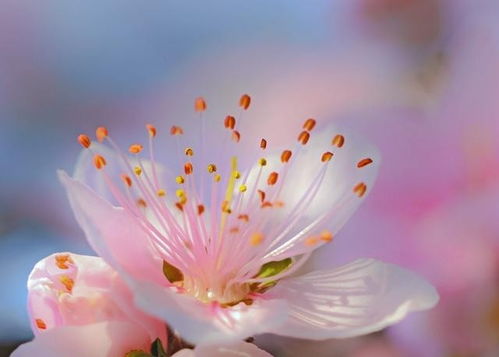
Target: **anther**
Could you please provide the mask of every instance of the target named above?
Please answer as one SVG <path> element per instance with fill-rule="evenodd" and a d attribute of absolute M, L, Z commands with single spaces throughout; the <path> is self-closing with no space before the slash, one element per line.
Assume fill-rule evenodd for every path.
<path fill-rule="evenodd" d="M 270 201 L 266 201 L 261 204 L 261 208 L 269 208 L 273 207 L 273 205 Z"/>
<path fill-rule="evenodd" d="M 316 124 L 316 120 L 312 118 L 310 118 L 306 120 L 303 125 L 303 129 L 309 131 L 309 132 L 312 131 Z"/>
<path fill-rule="evenodd" d="M 224 121 L 224 124 L 225 128 L 232 130 L 235 128 L 236 122 L 235 118 L 233 116 L 227 115 Z"/>
<path fill-rule="evenodd" d="M 325 242 L 331 242 L 333 239 L 333 234 L 331 232 L 327 231 L 323 231 L 320 235 L 320 239 Z"/>
<path fill-rule="evenodd" d="M 180 175 L 178 176 L 177 176 L 175 180 L 176 180 L 177 184 L 183 184 L 185 181 L 184 177 Z"/>
<path fill-rule="evenodd" d="M 126 186 L 130 187 L 132 186 L 132 182 L 131 178 L 127 175 L 125 174 L 121 174 L 120 177 L 125 184 Z"/>
<path fill-rule="evenodd" d="M 235 227 L 230 228 L 229 232 L 233 234 L 239 233 L 240 230 L 239 227 L 235 226 Z"/>
<path fill-rule="evenodd" d="M 251 101 L 251 97 L 247 94 L 245 94 L 240 97 L 239 105 L 245 110 L 246 110 L 249 108 Z"/>
<path fill-rule="evenodd" d="M 91 144 L 91 140 L 90 139 L 87 135 L 82 134 L 78 136 L 78 142 L 85 148 L 89 148 Z"/>
<path fill-rule="evenodd" d="M 175 205 L 182 213 L 183 211 L 183 206 L 180 202 L 176 202 Z"/>
<path fill-rule="evenodd" d="M 334 154 L 331 152 L 324 152 L 322 155 L 321 160 L 322 162 L 326 162 L 330 161 Z"/>
<path fill-rule="evenodd" d="M 146 128 L 150 136 L 151 137 L 155 137 L 157 133 L 157 132 L 156 128 L 152 125 L 150 124 L 146 124 Z"/>
<path fill-rule="evenodd" d="M 247 187 L 246 185 L 242 185 L 239 187 L 239 191 L 241 192 L 245 192 L 247 191 Z"/>
<path fill-rule="evenodd" d="M 238 179 L 242 176 L 241 175 L 239 171 L 233 171 L 233 173 L 232 173 L 234 178 L 237 179 Z"/>
<path fill-rule="evenodd" d="M 186 156 L 193 156 L 194 154 L 194 152 L 192 148 L 188 147 L 189 148 L 186 148 L 184 152 Z"/>
<path fill-rule="evenodd" d="M 45 330 L 47 327 L 46 322 L 45 324 L 44 320 L 37 318 L 39 319 L 35 319 L 35 323 L 38 329 Z"/>
<path fill-rule="evenodd" d="M 284 150 L 281 155 L 281 162 L 283 163 L 287 163 L 290 159 L 292 155 L 292 151 L 288 150 Z"/>
<path fill-rule="evenodd" d="M 310 138 L 310 133 L 307 131 L 303 131 L 299 134 L 298 138 L 298 142 L 299 142 L 303 145 L 307 144 Z"/>
<path fill-rule="evenodd" d="M 101 169 L 106 165 L 106 161 L 103 156 L 99 155 L 95 155 L 94 158 L 94 166 L 98 169 L 100 170 Z"/>
<path fill-rule="evenodd" d="M 315 237 L 308 237 L 310 238 L 305 239 L 304 243 L 305 245 L 310 247 L 316 245 L 318 243 L 318 239 Z"/>
<path fill-rule="evenodd" d="M 65 270 L 69 268 L 68 264 L 73 264 L 73 262 L 69 254 L 57 254 L 59 255 L 55 255 L 55 263 L 58 268 L 63 269 Z"/>
<path fill-rule="evenodd" d="M 197 207 L 198 215 L 202 215 L 204 213 L 205 209 L 204 205 L 200 204 Z"/>
<path fill-rule="evenodd" d="M 141 167 L 137 166 L 136 165 L 133 169 L 134 173 L 138 176 L 140 176 L 142 174 L 142 170 Z"/>
<path fill-rule="evenodd" d="M 176 192 L 176 196 L 179 198 L 185 197 L 185 191 L 182 189 L 177 189 Z"/>
<path fill-rule="evenodd" d="M 230 205 L 229 201 L 225 200 L 222 203 L 222 208 L 221 206 L 222 212 L 230 214 L 232 211 L 230 207 Z"/>
<path fill-rule="evenodd" d="M 344 145 L 345 139 L 343 135 L 337 134 L 332 140 L 332 145 L 337 147 L 340 148 Z"/>
<path fill-rule="evenodd" d="M 143 150 L 143 146 L 139 144 L 133 144 L 129 146 L 129 152 L 133 154 L 137 154 L 141 152 Z"/>
<path fill-rule="evenodd" d="M 184 164 L 184 171 L 186 175 L 189 175 L 193 173 L 193 167 L 192 163 L 188 162 Z"/>
<path fill-rule="evenodd" d="M 171 127 L 170 132 L 171 135 L 182 135 L 184 133 L 182 128 L 178 126 L 176 126 L 175 125 Z"/>
<path fill-rule="evenodd" d="M 144 208 L 148 207 L 147 206 L 147 202 L 144 199 L 140 198 L 138 200 L 137 198 L 137 202 L 136 200 L 138 206 Z"/>
<path fill-rule="evenodd" d="M 108 132 L 107 128 L 103 127 L 98 127 L 96 130 L 96 137 L 99 142 L 102 143 L 107 136 L 108 136 Z"/>
<path fill-rule="evenodd" d="M 360 168 L 364 167 L 372 163 L 373 161 L 373 160 L 369 158 L 366 158 L 361 160 L 357 163 L 357 167 Z"/>
<path fill-rule="evenodd" d="M 237 130 L 233 130 L 232 133 L 232 140 L 236 141 L 234 142 L 239 142 L 240 140 L 241 135 L 240 134 Z"/>
<path fill-rule="evenodd" d="M 166 191 L 163 189 L 158 189 L 156 193 L 158 197 L 159 196 L 160 197 L 164 197 L 166 195 Z"/>
<path fill-rule="evenodd" d="M 250 239 L 250 245 L 253 246 L 257 246 L 261 244 L 263 242 L 264 238 L 263 234 L 259 232 L 254 232 L 256 233 L 251 234 Z"/>
<path fill-rule="evenodd" d="M 207 170 L 209 173 L 213 173 L 217 171 L 217 168 L 215 164 L 210 164 L 207 166 Z"/>
<path fill-rule="evenodd" d="M 266 166 L 267 164 L 267 160 L 265 158 L 261 158 L 260 160 L 259 158 L 259 165 L 262 166 Z"/>
<path fill-rule="evenodd" d="M 243 222 L 248 222 L 249 220 L 249 216 L 246 214 L 241 214 L 236 217 L 240 220 L 245 221 Z"/>
<path fill-rule="evenodd" d="M 59 280 L 64 286 L 68 292 L 72 292 L 72 290 L 74 286 L 74 280 L 69 277 L 66 275 L 61 275 L 60 277 L 59 275 Z"/>
<path fill-rule="evenodd" d="M 354 187 L 353 192 L 359 197 L 361 197 L 366 193 L 367 187 L 365 184 L 361 182 Z"/>
<path fill-rule="evenodd" d="M 221 175 L 219 174 L 215 174 L 214 177 L 214 181 L 216 182 L 220 182 L 221 180 Z"/>
<path fill-rule="evenodd" d="M 266 149 L 267 145 L 267 143 L 266 139 L 262 138 L 260 142 L 260 148 L 262 149 Z"/>
<path fill-rule="evenodd" d="M 277 182 L 278 178 L 278 174 L 277 172 L 274 172 L 270 173 L 267 180 L 267 184 L 269 185 L 273 185 Z"/>
<path fill-rule="evenodd" d="M 207 105 L 203 97 L 199 97 L 195 99 L 195 105 L 194 103 L 195 111 L 198 112 L 202 112 L 206 110 L 207 109 Z"/>
<path fill-rule="evenodd" d="M 257 191 L 261 202 L 264 202 L 265 198 L 266 195 L 264 191 L 260 190 Z"/>

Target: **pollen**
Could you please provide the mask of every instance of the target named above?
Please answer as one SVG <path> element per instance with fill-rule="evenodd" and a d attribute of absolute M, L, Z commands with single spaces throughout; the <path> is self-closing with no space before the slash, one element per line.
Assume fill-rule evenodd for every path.
<path fill-rule="evenodd" d="M 175 180 L 176 180 L 177 184 L 184 184 L 185 180 L 183 176 L 177 176 Z"/>
<path fill-rule="evenodd" d="M 259 232 L 254 232 L 256 233 L 251 234 L 249 241 L 250 245 L 253 246 L 257 246 L 261 244 L 263 242 L 264 238 L 263 234 Z"/>
<path fill-rule="evenodd" d="M 240 97 L 240 101 L 239 103 L 240 107 L 246 110 L 249 108 L 251 101 L 251 97 L 247 94 L 245 94 Z"/>
<path fill-rule="evenodd" d="M 193 167 L 192 163 L 188 162 L 184 164 L 184 171 L 186 175 L 189 175 L 193 173 Z"/>
<path fill-rule="evenodd" d="M 287 163 L 290 159 L 292 155 L 292 152 L 289 150 L 284 150 L 281 155 L 281 162 L 283 163 Z"/>
<path fill-rule="evenodd" d="M 194 154 L 194 152 L 192 148 L 189 147 L 185 149 L 184 152 L 186 156 L 193 156 Z"/>
<path fill-rule="evenodd" d="M 204 205 L 200 204 L 197 207 L 197 209 L 198 215 L 202 215 L 204 213 L 205 209 Z"/>
<path fill-rule="evenodd" d="M 241 192 L 245 192 L 247 191 L 247 187 L 246 185 L 242 185 L 239 187 L 239 191 Z"/>
<path fill-rule="evenodd" d="M 364 167 L 371 164 L 373 161 L 373 160 L 369 158 L 366 158 L 361 160 L 357 163 L 357 167 L 360 168 Z"/>
<path fill-rule="evenodd" d="M 278 174 L 277 172 L 274 172 L 270 173 L 267 180 L 267 184 L 269 185 L 273 185 L 277 182 L 278 178 Z"/>
<path fill-rule="evenodd" d="M 139 144 L 133 144 L 129 146 L 129 152 L 133 154 L 137 154 L 141 152 L 143 150 L 143 146 Z"/>
<path fill-rule="evenodd" d="M 267 165 L 267 160 L 264 158 L 260 158 L 258 162 L 261 167 L 262 165 L 262 167 Z"/>
<path fill-rule="evenodd" d="M 206 102 L 203 97 L 199 97 L 195 99 L 194 107 L 196 112 L 202 112 L 206 110 L 207 109 L 207 105 Z"/>
<path fill-rule="evenodd" d="M 69 268 L 69 265 L 67 264 L 73 264 L 73 262 L 69 254 L 57 254 L 59 255 L 55 255 L 55 263 L 58 268 L 65 270 Z"/>
<path fill-rule="evenodd" d="M 35 320 L 35 325 L 36 325 L 38 329 L 43 330 L 44 330 L 48 327 L 47 326 L 45 322 L 43 319 L 38 318 L 36 319 Z"/>
<path fill-rule="evenodd" d="M 224 121 L 224 124 L 225 128 L 232 130 L 235 128 L 236 122 L 235 118 L 233 116 L 229 115 L 227 115 Z"/>
<path fill-rule="evenodd" d="M 140 176 L 142 174 L 142 170 L 141 167 L 137 166 L 136 165 L 133 169 L 134 173 L 138 176 Z"/>
<path fill-rule="evenodd" d="M 333 156 L 334 154 L 331 152 L 325 152 L 322 154 L 321 161 L 324 162 L 329 162 Z"/>
<path fill-rule="evenodd" d="M 310 138 L 310 133 L 307 131 L 303 131 L 299 134 L 298 139 L 298 143 L 299 141 L 302 145 L 306 145 Z"/>
<path fill-rule="evenodd" d="M 106 127 L 98 127 L 96 130 L 96 138 L 101 144 L 108 135 L 108 131 Z"/>
<path fill-rule="evenodd" d="M 303 125 L 303 129 L 310 132 L 311 131 L 312 131 L 316 124 L 316 120 L 312 118 L 310 118 L 306 120 Z"/>
<path fill-rule="evenodd" d="M 240 133 L 236 130 L 233 130 L 232 133 L 232 140 L 236 142 L 239 142 L 241 137 Z"/>
<path fill-rule="evenodd" d="M 91 140 L 90 139 L 87 135 L 83 134 L 80 134 L 77 139 L 80 144 L 85 148 L 89 148 L 91 144 Z"/>
<path fill-rule="evenodd" d="M 74 280 L 69 277 L 66 275 L 63 275 L 59 276 L 59 281 L 63 284 L 67 291 L 71 293 L 74 286 Z"/>
<path fill-rule="evenodd" d="M 331 242 L 333 239 L 333 234 L 330 232 L 326 230 L 320 234 L 320 239 L 325 242 Z"/>
<path fill-rule="evenodd" d="M 146 128 L 148 132 L 150 137 L 152 138 L 156 136 L 157 132 L 156 128 L 152 125 L 150 124 L 146 124 Z"/>
<path fill-rule="evenodd" d="M 106 161 L 104 157 L 100 155 L 95 155 L 94 158 L 94 165 L 98 170 L 103 169 L 106 164 Z"/>
<path fill-rule="evenodd" d="M 178 135 L 182 135 L 184 133 L 182 128 L 178 126 L 173 125 L 175 126 L 172 126 L 170 130 L 170 134 L 175 136 Z"/>
<path fill-rule="evenodd" d="M 209 173 L 213 173 L 217 171 L 217 169 L 216 165 L 212 164 L 210 164 L 207 166 L 207 170 Z"/>
<path fill-rule="evenodd" d="M 344 145 L 345 139 L 343 135 L 337 134 L 339 135 L 334 136 L 334 138 L 332 140 L 332 145 L 337 147 L 340 148 Z"/>
<path fill-rule="evenodd" d="M 353 192 L 359 197 L 363 197 L 366 192 L 367 188 L 367 187 L 365 184 L 361 182 L 354 187 Z"/>
<path fill-rule="evenodd" d="M 163 189 L 158 189 L 156 193 L 158 197 L 159 196 L 160 197 L 164 197 L 166 195 L 166 191 Z"/>
<path fill-rule="evenodd" d="M 265 150 L 267 146 L 267 142 L 266 139 L 262 138 L 260 142 L 260 148 L 264 150 L 264 148 Z"/>

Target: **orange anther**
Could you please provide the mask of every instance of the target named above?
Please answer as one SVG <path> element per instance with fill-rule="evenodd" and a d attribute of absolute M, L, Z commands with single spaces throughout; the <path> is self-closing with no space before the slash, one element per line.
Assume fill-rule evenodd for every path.
<path fill-rule="evenodd" d="M 204 213 L 205 209 L 204 205 L 200 204 L 197 207 L 198 215 L 202 215 Z"/>
<path fill-rule="evenodd" d="M 233 234 L 238 233 L 240 231 L 239 228 L 240 227 L 235 226 L 231 228 L 230 228 L 229 232 Z"/>
<path fill-rule="evenodd" d="M 96 137 L 98 141 L 102 143 L 104 139 L 108 136 L 108 132 L 107 128 L 103 127 L 98 127 L 96 130 Z"/>
<path fill-rule="evenodd" d="M 170 132 L 171 135 L 182 135 L 184 133 L 182 128 L 178 126 L 176 126 L 175 125 L 171 127 Z"/>
<path fill-rule="evenodd" d="M 309 141 L 310 137 L 310 133 L 307 131 L 303 131 L 299 134 L 298 138 L 298 142 L 299 142 L 304 145 Z"/>
<path fill-rule="evenodd" d="M 287 163 L 290 159 L 292 155 L 292 151 L 288 150 L 284 150 L 281 155 L 281 162 L 283 163 Z"/>
<path fill-rule="evenodd" d="M 304 129 L 310 132 L 311 131 L 312 131 L 316 124 L 316 120 L 312 118 L 310 118 L 306 120 L 303 125 L 303 129 Z"/>
<path fill-rule="evenodd" d="M 74 280 L 69 277 L 70 276 L 65 275 L 61 275 L 60 277 L 59 275 L 59 280 L 64 286 L 68 292 L 72 292 L 72 290 L 74 286 Z"/>
<path fill-rule="evenodd" d="M 247 94 L 245 94 L 240 97 L 239 105 L 245 110 L 246 110 L 249 108 L 251 101 L 251 97 Z"/>
<path fill-rule="evenodd" d="M 273 185 L 277 182 L 278 178 L 278 173 L 276 172 L 271 172 L 268 177 L 267 181 L 268 185 Z"/>
<path fill-rule="evenodd" d="M 360 168 L 364 167 L 372 163 L 373 161 L 373 160 L 369 158 L 366 158 L 361 160 L 357 163 L 357 167 Z"/>
<path fill-rule="evenodd" d="M 230 207 L 230 205 L 229 201 L 225 200 L 222 203 L 222 208 L 221 206 L 222 212 L 230 214 L 232 211 Z"/>
<path fill-rule="evenodd" d="M 260 198 L 260 201 L 263 202 L 264 202 L 265 198 L 266 195 L 264 191 L 260 190 L 257 191 Z"/>
<path fill-rule="evenodd" d="M 82 134 L 80 135 L 79 135 L 77 139 L 80 144 L 85 148 L 89 148 L 90 144 L 91 146 L 91 141 L 89 137 L 86 135 Z"/>
<path fill-rule="evenodd" d="M 327 231 L 323 231 L 320 235 L 320 239 L 325 242 L 331 242 L 333 239 L 333 234 L 331 232 Z"/>
<path fill-rule="evenodd" d="M 189 148 L 186 148 L 184 152 L 186 156 L 193 156 L 194 154 L 194 152 L 192 148 L 188 147 Z"/>
<path fill-rule="evenodd" d="M 176 202 L 175 205 L 180 211 L 183 211 L 183 207 L 182 203 L 178 202 Z"/>
<path fill-rule="evenodd" d="M 150 136 L 151 137 L 155 137 L 157 133 L 157 132 L 156 128 L 152 125 L 147 123 L 146 128 Z"/>
<path fill-rule="evenodd" d="M 139 144 L 133 144 L 129 146 L 129 152 L 133 154 L 137 154 L 141 152 L 143 150 L 143 146 Z"/>
<path fill-rule="evenodd" d="M 55 263 L 57 267 L 64 270 L 69 268 L 68 264 L 73 264 L 73 262 L 69 254 L 57 254 L 59 255 L 55 255 Z"/>
<path fill-rule="evenodd" d="M 35 319 L 35 325 L 36 325 L 38 329 L 45 330 L 47 327 L 46 322 L 45 324 L 44 320 L 37 318 L 39 319 Z"/>
<path fill-rule="evenodd" d="M 148 207 L 147 206 L 147 204 L 145 200 L 141 198 L 139 198 L 138 200 L 137 198 L 137 202 L 136 200 L 138 206 L 144 208 Z"/>
<path fill-rule="evenodd" d="M 339 135 L 338 133 L 332 140 L 332 145 L 336 146 L 336 147 L 340 148 L 344 145 L 345 139 L 343 135 Z"/>
<path fill-rule="evenodd" d="M 266 139 L 262 138 L 260 144 L 260 148 L 262 149 L 266 149 L 267 145 L 267 143 Z"/>
<path fill-rule="evenodd" d="M 193 173 L 193 167 L 192 163 L 188 162 L 184 164 L 184 171 L 186 175 L 189 175 Z"/>
<path fill-rule="evenodd" d="M 261 208 L 269 208 L 273 207 L 273 205 L 270 201 L 266 201 L 261 204 Z"/>
<path fill-rule="evenodd" d="M 264 238 L 263 234 L 259 232 L 254 232 L 256 233 L 251 234 L 250 239 L 250 245 L 253 246 L 257 246 L 261 244 L 263 242 Z"/>
<path fill-rule="evenodd" d="M 199 97 L 195 99 L 195 105 L 194 103 L 195 111 L 198 112 L 202 112 L 206 110 L 207 109 L 207 105 L 206 102 L 203 97 Z"/>
<path fill-rule="evenodd" d="M 232 116 L 228 115 L 228 117 L 227 115 L 224 121 L 224 124 L 225 128 L 233 130 L 235 128 L 236 122 L 235 118 Z"/>
<path fill-rule="evenodd" d="M 324 152 L 322 155 L 321 160 L 322 162 L 326 162 L 330 161 L 334 154 L 331 152 Z"/>
<path fill-rule="evenodd" d="M 234 142 L 239 142 L 240 140 L 241 135 L 240 134 L 237 130 L 233 130 L 232 133 L 232 140 L 236 141 Z"/>
<path fill-rule="evenodd" d="M 132 185 L 132 181 L 131 178 L 127 175 L 125 174 L 121 174 L 120 177 L 125 184 L 126 185 L 129 187 L 133 186 Z"/>
<path fill-rule="evenodd" d="M 316 237 L 309 237 L 305 239 L 304 243 L 305 245 L 310 247 L 316 245 L 318 242 L 318 238 Z"/>
<path fill-rule="evenodd" d="M 207 170 L 209 173 L 213 173 L 217 171 L 217 168 L 215 164 L 210 164 L 207 166 Z"/>
<path fill-rule="evenodd" d="M 359 197 L 361 197 L 366 193 L 367 187 L 365 184 L 361 182 L 354 187 L 353 192 Z"/>
<path fill-rule="evenodd" d="M 94 166 L 98 169 L 100 170 L 101 169 L 106 165 L 106 161 L 103 156 L 99 155 L 95 155 L 94 158 Z"/>
<path fill-rule="evenodd" d="M 241 214 L 236 217 L 240 220 L 245 221 L 243 222 L 248 222 L 249 220 L 249 216 L 246 214 Z"/>

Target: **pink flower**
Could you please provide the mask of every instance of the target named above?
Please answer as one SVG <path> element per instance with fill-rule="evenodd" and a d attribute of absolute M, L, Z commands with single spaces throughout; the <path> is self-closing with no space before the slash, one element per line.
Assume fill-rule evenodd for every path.
<path fill-rule="evenodd" d="M 35 340 L 21 346 L 14 352 L 12 356 L 117 356 L 121 356 L 132 350 L 148 349 L 152 342 L 159 337 L 164 340 L 166 332 L 165 324 L 141 312 L 133 305 L 130 292 L 117 273 L 100 258 L 67 253 L 57 253 L 43 259 L 36 264 L 28 279 L 28 307 L 35 336 Z"/>
<path fill-rule="evenodd" d="M 295 148 L 286 147 L 269 153 L 266 146 L 273 146 L 264 139 L 247 137 L 240 132 L 233 116 L 226 116 L 221 134 L 205 119 L 206 102 L 198 97 L 195 107 L 200 114 L 199 132 L 184 136 L 182 127 L 171 127 L 172 145 L 161 147 L 161 153 L 167 153 L 168 170 L 156 161 L 157 129 L 149 124 L 149 161 L 142 157 L 143 145 L 134 143 L 128 147 L 132 157 L 123 154 L 104 128 L 97 129 L 97 138 L 108 143 L 111 148 L 92 143 L 86 134 L 78 139 L 85 148 L 72 179 L 64 172 L 59 173 L 78 221 L 94 249 L 123 276 L 132 289 L 136 304 L 145 311 L 168 322 L 187 340 L 199 344 L 241 339 L 264 332 L 310 339 L 322 339 L 360 335 L 381 329 L 402 319 L 408 312 L 432 307 L 438 298 L 432 286 L 414 274 L 401 268 L 370 259 L 361 259 L 335 269 L 295 274 L 317 248 L 330 243 L 337 232 L 355 210 L 373 185 L 379 161 L 376 151 L 353 137 L 333 130 L 311 137 L 316 121 L 309 118 L 300 130 Z M 242 96 L 240 103 L 240 118 L 251 103 L 250 96 Z M 239 141 L 246 141 L 245 150 L 238 146 Z M 253 139 L 255 150 L 248 150 Z"/>

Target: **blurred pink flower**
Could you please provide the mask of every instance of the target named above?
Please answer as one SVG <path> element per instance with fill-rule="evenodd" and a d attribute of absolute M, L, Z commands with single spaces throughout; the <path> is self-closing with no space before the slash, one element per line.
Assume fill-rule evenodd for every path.
<path fill-rule="evenodd" d="M 313 271 L 300 276 L 292 276 L 316 248 L 328 243 L 355 210 L 373 184 L 379 159 L 375 150 L 355 138 L 330 129 L 310 138 L 316 120 L 308 119 L 303 126 L 294 149 L 267 153 L 267 142 L 254 138 L 257 151 L 237 146 L 240 140 L 253 140 L 239 131 L 233 116 L 225 118 L 226 130 L 219 135 L 203 115 L 207 103 L 199 97 L 195 108 L 201 112 L 199 133 L 184 137 L 182 128 L 175 126 L 169 132 L 176 137 L 172 147 L 161 149 L 177 154 L 178 162 L 165 169 L 155 160 L 156 128 L 148 125 L 150 162 L 141 157 L 142 145 L 133 143 L 128 149 L 134 156 L 127 159 L 102 127 L 97 132 L 98 139 L 107 141 L 113 149 L 90 143 L 90 139 L 84 135 L 79 138 L 81 145 L 89 148 L 82 153 L 73 178 L 60 171 L 60 176 L 77 219 L 94 249 L 122 275 L 132 288 L 137 306 L 169 323 L 187 340 L 199 344 L 241 339 L 264 332 L 311 339 L 354 336 L 379 330 L 402 319 L 407 313 L 432 307 L 438 298 L 432 286 L 409 271 L 371 259 L 361 259 L 333 270 Z M 242 96 L 240 118 L 249 105 L 250 98 Z M 122 180 L 124 190 L 116 184 Z"/>

